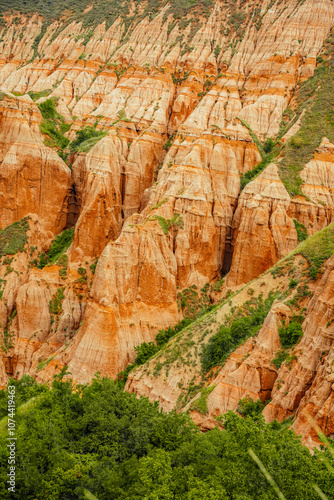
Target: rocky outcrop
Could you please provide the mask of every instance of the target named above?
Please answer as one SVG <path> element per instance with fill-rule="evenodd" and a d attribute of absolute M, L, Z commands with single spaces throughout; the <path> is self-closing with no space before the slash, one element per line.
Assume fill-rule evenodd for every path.
<path fill-rule="evenodd" d="M 174 408 L 187 410 L 199 396 L 198 389 L 203 386 L 203 376 L 201 361 L 201 350 L 219 330 L 220 326 L 230 321 L 236 311 L 240 311 L 251 298 L 261 296 L 266 299 L 272 289 L 284 290 L 288 287 L 289 277 L 285 275 L 275 278 L 268 272 L 250 285 L 244 287 L 228 301 L 224 301 L 215 311 L 196 321 L 168 343 L 166 347 L 146 364 L 130 372 L 125 389 L 147 397 L 152 401 L 158 401 L 163 409 L 169 411 Z M 202 428 L 215 422 L 214 417 L 229 409 L 235 409 L 238 405 L 239 399 L 247 394 L 256 395 L 256 399 L 261 396 L 266 400 L 276 378 L 276 370 L 271 364 L 271 360 L 279 345 L 277 328 L 285 316 L 289 317 L 291 313 L 286 305 L 276 302 L 257 338 L 248 340 L 231 354 L 221 371 L 210 375 L 209 383 L 214 388 L 207 400 L 209 414 L 195 417 L 197 422 Z M 234 374 L 239 374 L 240 378 L 234 378 Z M 209 385 L 206 378 L 205 386 Z"/>
<path fill-rule="evenodd" d="M 1 100 L 0 137 L 0 157 L 1 161 L 0 176 L 0 222 L 2 228 L 30 214 L 37 214 L 46 231 L 56 234 L 62 230 L 66 223 L 67 201 L 71 178 L 69 169 L 56 152 L 44 145 L 39 128 L 41 117 L 39 110 L 29 96 L 17 97 L 5 94 Z"/>
<path fill-rule="evenodd" d="M 317 431 L 320 427 L 322 432 L 329 436 L 333 434 L 334 417 L 333 406 L 333 376 L 332 372 L 333 356 L 333 344 L 334 336 L 332 319 L 333 314 L 334 260 L 333 256 L 327 263 L 325 271 L 310 301 L 305 313 L 305 320 L 303 324 L 303 338 L 294 350 L 296 361 L 290 370 L 284 365 L 279 372 L 279 382 L 274 385 L 271 397 L 271 401 L 263 412 L 267 420 L 276 419 L 281 420 L 295 414 L 296 416 L 293 426 L 297 434 L 302 434 L 305 444 L 311 447 L 319 442 L 317 436 Z"/>
<path fill-rule="evenodd" d="M 334 23 L 334 8 L 331 0 L 279 3 L 266 1 L 258 7 L 247 1 L 237 6 L 216 0 L 207 16 L 195 9 L 179 24 L 168 4 L 148 17 L 141 6 L 131 5 L 131 19 L 120 16 L 109 26 L 103 18 L 90 28 L 65 16 L 46 25 L 41 16 L 7 15 L 1 28 L 0 59 L 1 108 L 0 113 L 0 217 L 1 229 L 30 215 L 28 239 L 10 263 L 4 254 L 0 268 L 3 289 L 0 310 L 4 347 L 0 367 L 1 384 L 11 375 L 33 374 L 39 381 L 48 381 L 66 364 L 76 381 L 88 383 L 96 372 L 113 377 L 134 360 L 136 345 L 154 340 L 157 330 L 175 324 L 182 316 L 180 295 L 192 286 L 205 291 L 211 285 L 208 301 L 224 298 L 227 292 L 258 277 L 298 245 L 294 219 L 303 224 L 310 235 L 332 222 L 334 146 L 325 138 L 301 173 L 303 196 L 291 198 L 278 174 L 278 164 L 271 163 L 240 192 L 241 176 L 254 168 L 262 159 L 253 134 L 263 141 L 279 134 L 283 113 L 299 83 L 313 75 L 317 57 Z M 277 403 L 266 408 L 281 417 L 289 412 L 292 402 L 286 403 L 274 379 L 284 373 L 284 366 L 278 373 L 270 362 L 279 346 L 277 327 L 289 314 L 288 306 L 275 303 L 259 335 L 236 350 L 212 383 L 216 386 L 208 398 L 209 424 L 197 416 L 200 426 L 213 425 L 215 415 L 237 407 L 239 399 L 245 395 L 266 400 L 278 390 Z M 166 350 L 160 371 L 154 366 L 155 377 L 144 367 L 129 377 L 127 389 L 159 400 L 164 409 L 186 406 L 182 387 L 199 384 L 201 379 L 197 347 L 213 335 L 232 310 L 249 300 L 254 290 L 267 296 L 277 284 L 269 273 L 221 306 L 215 315 L 189 329 L 182 349 L 186 352 L 190 343 L 191 358 Z M 71 172 L 55 148 L 47 147 L 40 131 L 41 117 L 37 104 L 51 97 L 70 129 L 64 136 L 75 140 L 76 132 L 90 125 L 106 133 L 91 149 L 75 154 L 68 149 Z M 59 260 L 43 267 L 39 258 L 48 250 L 53 237 L 74 224 L 74 241 Z M 313 396 L 306 399 L 307 388 L 294 426 L 306 435 L 310 428 L 305 415 L 309 413 L 328 434 L 332 432 Z M 330 404 L 330 356 L 317 363 L 309 382 L 319 393 L 326 408 Z M 214 284 L 228 272 L 222 291 L 215 295 Z M 283 138 L 286 143 L 301 123 L 297 121 Z M 287 290 L 290 277 L 280 277 L 279 286 Z"/>
<path fill-rule="evenodd" d="M 231 267 L 228 277 L 228 285 L 233 286 L 250 281 L 272 266 L 296 247 L 298 240 L 293 220 L 288 215 L 290 203 L 290 197 L 278 175 L 278 167 L 274 164 L 270 164 L 255 180 L 246 185 L 239 198 L 238 205 L 233 221 L 234 233 L 232 243 L 234 248 Z"/>
<path fill-rule="evenodd" d="M 83 323 L 72 344 L 60 358 L 79 382 L 88 382 L 97 371 L 114 378 L 135 356 L 134 347 L 142 342 L 152 341 L 157 331 L 177 322 L 180 317 L 176 301 L 176 262 L 171 247 L 171 237 L 166 237 L 156 222 L 146 222 L 139 216 L 132 216 L 128 220 L 118 240 L 109 243 L 103 251 L 96 269 L 91 295 L 84 318 Z"/>
<path fill-rule="evenodd" d="M 281 326 L 283 319 L 287 324 L 292 315 L 292 311 L 284 304 L 275 302 L 264 322 L 263 326 L 255 339 L 249 339 L 233 353 L 212 383 L 214 389 L 208 397 L 207 405 L 210 417 L 218 416 L 230 410 L 236 410 L 241 398 L 249 397 L 254 400 L 260 399 L 264 402 L 270 398 L 273 386 L 277 377 L 277 371 L 271 362 L 277 352 L 281 347 L 278 331 L 278 327 Z"/>
<path fill-rule="evenodd" d="M 83 260 L 84 256 L 95 257 L 100 255 L 110 239 L 116 239 L 120 233 L 121 225 L 121 209 L 122 205 L 121 192 L 121 165 L 125 161 L 124 156 L 128 151 L 127 143 L 116 136 L 109 135 L 100 141 L 87 153 L 80 153 L 73 166 L 73 178 L 76 189 L 78 203 L 81 209 L 75 229 L 75 234 L 73 246 L 72 260 Z"/>
<path fill-rule="evenodd" d="M 236 294 L 229 303 L 224 304 L 217 310 L 183 331 L 145 365 L 131 371 L 125 389 L 147 397 L 152 401 L 158 401 L 162 408 L 169 410 L 176 408 L 183 411 L 189 410 L 196 424 L 204 431 L 218 425 L 216 418 L 230 410 L 237 411 L 241 399 L 246 398 L 268 402 L 263 413 L 268 422 L 276 419 L 280 421 L 293 416 L 293 427 L 297 434 L 302 435 L 304 444 L 311 448 L 319 445 L 319 431 L 330 437 L 333 433 L 333 336 L 332 332 L 333 320 L 332 293 L 334 261 L 332 256 L 327 262 L 322 277 L 314 284 L 307 279 L 308 263 L 299 255 L 285 262 L 284 272 L 278 274 L 266 273 Z M 222 324 L 230 324 L 231 316 L 240 312 L 248 296 L 256 297 L 258 293 L 265 297 L 269 289 L 284 292 L 284 302 L 275 300 L 257 336 L 247 340 L 234 351 L 223 364 L 204 377 L 198 359 L 201 343 L 207 344 Z M 300 310 L 304 311 L 303 336 L 296 346 L 289 350 L 283 350 L 279 335 L 279 328 L 286 326 Z M 300 288 L 292 289 L 290 280 L 291 269 Z M 197 406 L 197 402 L 201 398 L 202 402 L 201 411 Z M 278 356 L 286 355 L 278 363 Z M 309 285 L 311 290 L 304 294 Z"/>

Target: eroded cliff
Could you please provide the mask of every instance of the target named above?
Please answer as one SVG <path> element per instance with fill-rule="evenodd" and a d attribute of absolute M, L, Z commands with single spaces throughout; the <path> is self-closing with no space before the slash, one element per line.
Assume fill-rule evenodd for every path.
<path fill-rule="evenodd" d="M 88 382 L 97 371 L 113 378 L 136 358 L 135 346 L 154 341 L 157 331 L 173 325 L 186 316 L 194 317 L 202 307 L 219 301 L 263 273 L 292 251 L 302 239 L 326 227 L 332 221 L 334 176 L 334 130 L 330 122 L 331 101 L 334 7 L 331 1 L 265 1 L 259 6 L 252 1 L 176 4 L 123 2 L 121 11 L 114 1 L 107 6 L 99 0 L 92 3 L 75 1 L 70 12 L 63 1 L 51 15 L 43 6 L 34 12 L 12 3 L 4 8 L 0 36 L 0 181 L 1 317 L 2 341 L 1 382 L 28 373 L 47 381 L 66 364 L 78 382 Z M 278 325 L 291 316 L 285 304 L 274 302 L 256 340 L 249 340 L 236 350 L 218 375 L 219 382 L 208 400 L 211 421 L 215 414 L 236 406 L 243 393 L 266 400 L 269 393 L 275 395 L 266 410 L 268 418 L 285 417 L 299 408 L 300 399 L 285 397 L 274 386 L 277 374 L 271 363 L 278 341 Z M 129 389 L 159 399 L 165 408 L 174 408 L 181 393 L 178 364 L 165 373 L 166 383 L 136 374 L 128 382 Z M 322 422 L 316 403 L 303 399 L 303 405 L 329 434 L 331 426 Z M 327 365 L 320 370 L 316 361 L 314 385 L 329 402 L 321 373 L 329 370 Z M 278 285 L 266 274 L 261 289 L 267 298 Z M 301 412 L 294 425 L 305 430 L 308 425 Z M 225 305 L 216 313 L 220 322 L 228 312 Z M 278 287 L 282 293 L 288 279 L 282 276 Z M 237 301 L 252 289 L 251 285 L 239 292 Z M 187 342 L 196 342 L 196 327 Z M 203 318 L 197 329 L 202 333 Z"/>

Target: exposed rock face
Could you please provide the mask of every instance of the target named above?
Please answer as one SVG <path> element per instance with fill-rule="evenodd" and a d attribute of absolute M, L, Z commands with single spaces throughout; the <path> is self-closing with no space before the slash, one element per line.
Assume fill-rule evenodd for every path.
<path fill-rule="evenodd" d="M 154 339 L 156 331 L 178 321 L 179 317 L 176 301 L 176 261 L 170 246 L 172 241 L 156 228 L 156 222 L 144 222 L 140 216 L 131 216 L 126 224 L 119 239 L 108 244 L 101 255 L 96 271 L 94 282 L 83 323 L 72 345 L 62 359 L 66 361 L 73 376 L 81 382 L 89 381 L 97 370 L 104 375 L 115 377 L 134 357 L 134 346 Z"/>
<path fill-rule="evenodd" d="M 334 144 L 324 137 L 319 147 L 314 154 L 314 159 L 307 163 L 301 174 L 303 181 L 302 189 L 305 195 L 309 197 L 313 202 L 322 204 L 326 206 L 333 207 L 334 168 Z"/>
<path fill-rule="evenodd" d="M 228 277 L 228 283 L 233 286 L 249 282 L 274 264 L 281 258 L 289 253 L 297 244 L 297 235 L 293 221 L 287 214 L 290 203 L 290 197 L 279 177 L 276 164 L 271 164 L 253 181 L 247 184 L 240 197 L 233 221 L 234 231 L 233 244 L 234 248 L 232 264 Z"/>
<path fill-rule="evenodd" d="M 233 218 L 233 258 L 230 271 L 228 275 L 228 284 L 233 287 L 250 281 L 269 268 L 295 248 L 298 242 L 296 229 L 293 219 L 297 220 L 305 226 L 309 235 L 315 233 L 328 225 L 333 219 L 333 207 L 332 190 L 334 186 L 334 145 L 324 137 L 313 158 L 300 173 L 303 181 L 302 190 L 310 201 L 300 197 L 291 198 L 280 179 L 277 165 L 271 164 L 251 182 L 244 188 L 238 200 L 238 205 Z"/>
<path fill-rule="evenodd" d="M 130 25 L 118 17 L 110 27 L 102 22 L 88 31 L 81 22 L 68 22 L 66 16 L 45 26 L 41 16 L 6 15 L 0 42 L 0 86 L 6 94 L 0 100 L 0 228 L 30 215 L 28 237 L 24 251 L 17 253 L 10 264 L 4 255 L 0 268 L 0 278 L 5 280 L 0 305 L 1 327 L 11 339 L 0 361 L 1 384 L 11 375 L 31 374 L 45 381 L 67 364 L 76 380 L 87 383 L 96 372 L 113 377 L 135 359 L 135 345 L 154 340 L 157 330 L 174 324 L 183 317 L 177 302 L 177 294 L 190 286 L 205 287 L 228 273 L 222 294 L 256 278 L 296 247 L 298 238 L 294 220 L 304 224 L 309 236 L 329 224 L 333 219 L 334 146 L 326 137 L 301 172 L 303 196 L 291 198 L 279 176 L 277 164 L 272 163 L 240 192 L 240 178 L 262 160 L 252 132 L 262 141 L 279 134 L 282 116 L 298 84 L 313 75 L 317 57 L 334 23 L 334 5 L 330 0 L 280 3 L 265 1 L 258 9 L 248 0 L 238 7 L 242 26 L 235 25 L 229 4 L 216 0 L 207 18 L 200 13 L 183 29 L 166 5 L 151 19 L 137 12 Z M 208 399 L 211 421 L 216 413 L 234 408 L 244 393 L 266 400 L 278 375 L 270 362 L 278 345 L 277 326 L 290 313 L 285 305 L 275 303 L 257 339 L 238 348 L 217 377 L 217 386 Z M 72 141 L 78 131 L 89 125 L 107 134 L 88 151 L 69 156 L 72 173 L 54 148 L 47 147 L 40 130 L 41 116 L 37 103 L 53 98 L 57 109 L 71 128 L 65 135 Z M 179 366 L 172 367 L 167 381 L 155 382 L 148 375 L 130 380 L 127 388 L 160 400 L 166 410 L 175 407 L 180 393 Z M 74 225 L 74 241 L 66 252 L 66 266 L 60 262 L 44 267 L 37 262 L 63 228 Z M 321 373 L 329 369 L 328 360 L 314 370 L 314 382 L 326 401 L 331 401 Z M 285 143 L 301 126 L 298 120 L 282 139 Z M 306 429 L 305 418 L 299 415 L 294 426 Z M 265 277 L 267 295 L 270 290 L 270 278 Z M 228 306 L 218 316 L 222 322 Z M 318 409 L 317 421 L 324 426 Z"/>
<path fill-rule="evenodd" d="M 124 158 L 123 154 L 128 148 L 126 142 L 121 140 L 116 136 L 107 136 L 97 143 L 89 153 L 81 153 L 73 165 L 73 177 L 81 210 L 76 226 L 73 249 L 72 260 L 82 260 L 84 256 L 93 257 L 99 256 L 110 239 L 116 239 L 120 232 L 121 224 L 121 162 Z"/>
<path fill-rule="evenodd" d="M 261 398 L 263 402 L 270 398 L 271 392 L 275 381 L 277 377 L 277 371 L 271 363 L 274 356 L 281 346 L 278 333 L 278 326 L 281 326 L 282 320 L 288 321 L 292 314 L 291 310 L 284 304 L 275 302 L 265 320 L 262 328 L 255 339 L 250 339 L 235 351 L 213 382 L 212 384 L 216 386 L 213 391 L 208 397 L 208 409 L 211 416 L 222 414 L 231 409 L 236 410 L 240 399 L 246 397 L 250 397 L 255 400 Z"/>
<path fill-rule="evenodd" d="M 317 443 L 317 428 L 321 429 L 326 435 L 332 435 L 334 427 L 333 393 L 333 344 L 334 336 L 332 319 L 333 314 L 334 261 L 333 256 L 327 263 L 325 272 L 317 287 L 305 313 L 305 320 L 303 324 L 304 336 L 294 351 L 297 359 L 291 370 L 284 366 L 279 372 L 280 383 L 275 385 L 272 392 L 272 400 L 264 411 L 265 417 L 270 420 L 274 418 L 281 420 L 296 412 L 296 418 L 293 426 L 296 432 L 304 437 L 305 444 L 311 446 Z"/>
<path fill-rule="evenodd" d="M 233 315 L 233 311 L 240 307 L 249 300 L 251 294 L 261 294 L 266 298 L 274 286 L 283 291 L 288 285 L 289 278 L 285 275 L 275 279 L 269 273 L 240 290 L 230 301 L 226 301 L 215 311 L 186 329 L 168 344 L 166 349 L 144 365 L 130 372 L 125 389 L 147 397 L 152 401 L 158 400 L 162 408 L 169 411 L 176 407 L 178 409 L 189 409 L 193 400 L 188 394 L 197 395 L 198 388 L 194 393 L 190 391 L 190 387 L 200 387 L 202 383 L 202 371 L 200 355 L 202 348 L 227 320 Z M 268 317 L 257 340 L 249 339 L 230 356 L 216 380 L 213 375 L 210 379 L 212 386 L 218 385 L 208 398 L 208 407 L 212 398 L 212 409 L 208 415 L 198 418 L 197 422 L 203 427 L 222 411 L 229 409 L 235 409 L 238 404 L 240 394 L 246 395 L 249 390 L 254 395 L 257 389 L 263 392 L 263 398 L 267 397 L 268 383 L 274 384 L 276 374 L 275 370 L 270 364 L 272 350 L 276 352 L 277 342 L 277 325 L 281 320 L 283 314 L 287 314 L 288 308 L 280 303 L 276 303 Z M 234 380 L 235 387 L 232 383 L 233 373 L 238 370 L 240 365 L 240 373 L 246 374 L 248 365 L 251 372 L 251 376 L 246 375 L 246 379 Z M 247 365 L 249 354 L 253 355 L 254 364 Z M 230 382 L 220 386 L 225 377 L 231 377 Z M 226 399 L 222 400 L 219 395 L 222 391 L 226 391 Z M 262 376 L 260 365 L 265 360 Z M 266 335 L 269 330 L 270 334 L 269 340 Z M 256 377 L 252 387 L 254 372 Z M 222 405 L 219 411 L 218 404 Z"/>
<path fill-rule="evenodd" d="M 197 360 L 197 351 L 204 338 L 206 344 L 222 323 L 228 321 L 234 310 L 245 302 L 249 289 L 252 295 L 260 292 L 266 296 L 269 288 L 274 289 L 269 273 L 254 281 L 233 298 L 230 305 L 225 304 L 216 312 L 186 330 L 169 344 L 169 348 L 143 366 L 130 373 L 126 387 L 131 392 L 150 397 L 151 401 L 157 400 L 163 409 L 170 410 L 174 408 L 189 410 L 195 422 L 203 431 L 218 425 L 215 418 L 231 410 L 236 411 L 242 398 L 260 399 L 264 402 L 270 400 L 263 412 L 267 421 L 277 420 L 281 421 L 288 417 L 294 417 L 293 427 L 297 434 L 302 435 L 304 443 L 310 447 L 319 445 L 318 430 L 330 437 L 333 433 L 333 325 L 333 292 L 334 260 L 332 256 L 327 262 L 323 276 L 315 284 L 311 284 L 311 295 L 307 294 L 298 307 L 305 307 L 304 319 L 302 326 L 304 334 L 300 341 L 289 353 L 289 358 L 279 366 L 275 360 L 282 349 L 278 329 L 289 324 L 296 312 L 296 302 L 291 301 L 299 292 L 288 287 L 289 273 L 275 281 L 275 289 L 285 291 L 287 297 L 283 303 L 275 300 L 257 336 L 247 340 L 235 350 L 209 380 L 209 392 L 205 403 L 208 411 L 201 413 L 196 408 L 196 401 L 201 397 L 201 391 L 189 400 L 193 386 L 199 388 L 203 383 L 200 365 Z M 297 256 L 285 270 L 297 269 L 301 288 L 305 287 L 305 261 Z M 168 352 L 177 352 L 189 362 L 190 369 L 171 358 Z"/>
<path fill-rule="evenodd" d="M 2 228 L 20 219 L 28 214 L 36 214 L 43 223 L 44 228 L 55 235 L 62 230 L 66 223 L 67 201 L 71 178 L 69 169 L 56 152 L 44 145 L 39 128 L 41 117 L 39 110 L 28 96 L 21 97 L 5 96 L 1 99 L 0 124 L 0 157 L 1 161 L 0 174 L 0 223 Z"/>

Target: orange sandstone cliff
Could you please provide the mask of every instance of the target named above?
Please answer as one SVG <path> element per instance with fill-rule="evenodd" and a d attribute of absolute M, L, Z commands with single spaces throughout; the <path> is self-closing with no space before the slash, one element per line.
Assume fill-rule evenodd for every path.
<path fill-rule="evenodd" d="M 136 358 L 135 346 L 154 341 L 157 332 L 190 315 L 196 322 L 181 338 L 189 356 L 167 362 L 159 371 L 153 362 L 130 373 L 126 389 L 159 400 L 164 409 L 189 409 L 202 428 L 217 424 L 215 418 L 229 409 L 236 409 L 244 395 L 269 401 L 263 413 L 267 419 L 294 417 L 294 427 L 310 445 L 318 440 L 311 419 L 328 435 L 333 434 L 331 352 L 333 338 L 330 319 L 332 261 L 329 255 L 303 303 L 303 337 L 297 345 L 291 366 L 276 367 L 271 363 L 280 347 L 279 329 L 296 314 L 285 296 L 274 302 L 258 334 L 237 347 L 224 364 L 203 381 L 200 366 L 200 350 L 235 307 L 239 307 L 250 298 L 276 291 L 290 295 L 289 276 L 261 275 L 294 250 L 300 241 L 328 227 L 333 220 L 334 158 L 334 131 L 326 117 L 330 109 L 330 90 L 332 83 L 334 4 L 328 0 L 244 2 L 212 1 L 210 6 L 199 1 L 183 11 L 175 2 L 150 7 L 146 2 L 126 2 L 123 11 L 101 11 L 99 0 L 92 1 L 93 9 L 84 1 L 71 12 L 66 4 L 52 14 L 9 5 L 2 13 L 0 41 L 0 295 L 1 337 L 0 382 L 4 385 L 10 376 L 32 375 L 40 381 L 48 381 L 66 365 L 77 382 L 89 382 L 96 372 L 114 378 Z M 199 396 L 192 388 L 209 384 L 212 389 L 207 400 L 208 411 L 204 416 L 190 408 Z M 221 304 L 213 315 L 195 319 L 204 302 Z M 304 255 L 294 272 L 302 283 L 310 263 Z"/>

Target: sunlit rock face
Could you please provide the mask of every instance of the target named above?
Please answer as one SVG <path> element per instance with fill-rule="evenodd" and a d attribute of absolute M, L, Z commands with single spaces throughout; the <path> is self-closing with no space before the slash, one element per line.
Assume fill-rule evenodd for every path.
<path fill-rule="evenodd" d="M 334 176 L 333 144 L 326 137 L 301 172 L 303 196 L 291 197 L 280 177 L 278 161 L 271 163 L 241 191 L 242 176 L 261 162 L 261 152 L 254 141 L 254 133 L 261 142 L 279 135 L 282 117 L 298 85 L 314 74 L 316 59 L 334 23 L 334 4 L 329 0 L 300 2 L 264 2 L 260 8 L 248 0 L 235 13 L 225 2 L 215 1 L 208 15 L 196 11 L 197 23 L 191 13 L 186 26 L 175 21 L 167 5 L 151 19 L 131 7 L 135 22 L 125 25 L 119 16 L 109 27 L 102 18 L 89 31 L 81 19 L 68 22 L 67 17 L 45 24 L 39 15 L 23 16 L 6 15 L 0 41 L 0 223 L 2 228 L 30 216 L 25 251 L 17 253 L 9 266 L 2 257 L 0 275 L 4 282 L 1 309 L 1 329 L 11 332 L 11 343 L 2 355 L 1 384 L 11 375 L 21 377 L 25 372 L 47 381 L 66 364 L 77 381 L 88 382 L 96 372 L 114 377 L 135 359 L 135 348 L 139 343 L 153 341 L 158 330 L 174 324 L 183 317 L 177 294 L 195 285 L 199 289 L 227 274 L 225 286 L 232 290 L 254 279 L 295 248 L 298 242 L 294 220 L 300 221 L 311 235 L 332 221 Z M 106 133 L 91 147 L 61 157 L 40 128 L 43 119 L 38 106 L 49 98 L 54 99 L 57 111 L 71 128 L 63 135 L 73 142 L 77 132 L 91 126 Z M 73 226 L 73 240 L 66 250 L 66 263 L 56 260 L 43 267 L 40 263 L 41 253 L 47 253 L 54 237 Z M 273 332 L 277 312 L 273 311 L 267 330 Z M 299 122 L 285 134 L 285 142 L 298 130 Z M 270 368 L 264 386 L 273 383 Z M 266 366 L 266 346 L 260 352 Z"/>

